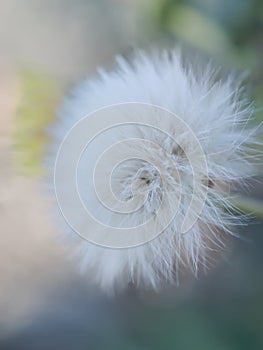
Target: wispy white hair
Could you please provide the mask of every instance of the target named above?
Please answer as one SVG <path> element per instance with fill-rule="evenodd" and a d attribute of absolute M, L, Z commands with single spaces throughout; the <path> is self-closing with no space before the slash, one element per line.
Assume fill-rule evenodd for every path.
<path fill-rule="evenodd" d="M 130 282 L 140 288 L 160 289 L 166 283 L 177 283 L 181 271 L 192 271 L 196 275 L 201 267 L 208 266 L 216 250 L 220 250 L 223 246 L 224 236 L 237 234 L 236 227 L 240 222 L 240 216 L 235 214 L 229 198 L 229 186 L 242 182 L 249 176 L 253 175 L 253 163 L 255 156 L 252 148 L 254 133 L 246 127 L 254 109 L 243 97 L 243 92 L 238 82 L 230 75 L 224 80 L 219 79 L 219 72 L 210 65 L 200 67 L 199 63 L 183 61 L 177 51 L 164 51 L 148 55 L 140 51 L 129 62 L 121 57 L 116 58 L 116 67 L 111 71 L 99 70 L 98 76 L 81 82 L 71 93 L 62 106 L 58 119 L 52 130 L 54 137 L 54 144 L 59 144 L 72 126 L 82 118 L 100 108 L 120 103 L 137 102 L 163 107 L 183 119 L 192 130 L 199 141 L 206 156 L 209 177 L 203 176 L 200 168 L 199 184 L 200 189 L 206 188 L 207 195 L 202 212 L 197 221 L 187 234 L 181 234 L 178 228 L 180 219 L 184 212 L 192 191 L 189 181 L 190 167 L 186 165 L 185 156 L 180 147 L 176 149 L 161 134 L 148 129 L 131 128 L 128 136 L 132 138 L 140 137 L 153 140 L 168 154 L 175 157 L 181 177 L 183 193 L 179 208 L 179 214 L 164 232 L 156 238 L 140 246 L 123 249 L 111 249 L 93 244 L 75 235 L 77 246 L 77 255 L 80 261 L 81 268 L 88 280 L 97 284 L 109 292 L 124 289 Z M 160 186 L 154 186 L 159 180 L 151 167 L 147 167 L 138 160 L 125 165 L 116 175 L 113 185 L 120 196 L 125 200 L 130 199 L 128 188 L 134 178 L 142 180 L 150 194 L 140 212 L 131 214 L 131 221 L 137 223 L 148 213 L 154 212 L 160 195 Z M 157 148 L 144 148 L 143 152 L 150 153 L 160 163 L 169 186 L 176 191 L 176 177 L 171 176 L 170 169 L 163 164 L 164 159 Z M 179 141 L 190 152 L 195 152 L 186 133 Z M 162 129 L 162 121 L 157 117 L 152 117 L 156 119 L 156 126 Z M 111 211 L 105 221 L 111 222 Z M 171 135 L 176 128 L 176 123 L 171 129 Z"/>

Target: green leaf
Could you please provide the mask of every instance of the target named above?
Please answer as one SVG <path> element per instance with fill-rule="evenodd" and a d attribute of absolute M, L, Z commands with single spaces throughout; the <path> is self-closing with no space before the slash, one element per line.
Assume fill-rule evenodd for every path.
<path fill-rule="evenodd" d="M 250 198 L 242 196 L 240 196 L 231 200 L 232 204 L 242 211 L 242 212 L 250 214 L 260 219 L 263 219 L 263 201 L 254 198 Z"/>

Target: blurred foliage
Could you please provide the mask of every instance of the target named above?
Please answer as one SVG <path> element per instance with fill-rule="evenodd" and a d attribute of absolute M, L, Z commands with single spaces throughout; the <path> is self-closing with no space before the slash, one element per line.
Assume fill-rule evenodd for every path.
<path fill-rule="evenodd" d="M 259 111 L 255 115 L 258 121 L 262 121 L 263 93 L 263 2 L 260 0 L 223 0 L 219 1 L 215 0 L 208 1 L 198 0 L 158 0 L 149 12 L 152 22 L 152 38 L 171 43 L 178 43 L 191 48 L 220 62 L 226 67 L 239 71 L 248 71 L 249 79 L 252 96 L 255 101 Z M 147 3 L 151 8 L 151 2 Z"/>
<path fill-rule="evenodd" d="M 43 155 L 45 144 L 47 140 L 47 136 L 45 132 L 45 128 L 49 121 L 53 120 L 55 106 L 56 106 L 60 96 L 59 89 L 52 79 L 38 72 L 31 69 L 25 69 L 19 72 L 18 78 L 20 85 L 20 101 L 16 113 L 16 122 L 13 146 L 16 152 L 16 159 L 20 170 L 29 175 L 33 175 L 41 172 L 41 163 L 43 159 Z"/>

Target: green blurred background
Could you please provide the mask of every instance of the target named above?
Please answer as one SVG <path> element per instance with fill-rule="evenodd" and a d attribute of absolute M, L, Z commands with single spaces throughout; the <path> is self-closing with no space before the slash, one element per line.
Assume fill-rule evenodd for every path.
<path fill-rule="evenodd" d="M 206 275 L 197 280 L 189 279 L 176 288 L 170 288 L 159 294 L 138 292 L 131 288 L 123 295 L 111 299 L 93 290 L 85 276 L 79 276 L 77 269 L 70 259 L 70 253 L 56 237 L 59 230 L 50 212 L 51 203 L 41 184 L 44 173 L 41 163 L 48 141 L 44 129 L 52 120 L 62 97 L 78 79 L 94 74 L 98 66 L 111 66 L 115 55 L 120 53 L 127 57 L 134 48 L 168 47 L 181 46 L 188 54 L 197 53 L 206 59 L 212 59 L 226 71 L 233 70 L 239 74 L 246 73 L 247 93 L 256 106 L 254 123 L 260 123 L 263 119 L 263 2 L 259 0 L 140 0 L 24 0 L 11 0 L 0 3 L 0 121 L 0 158 L 1 162 L 0 213 L 1 230 L 0 255 L 0 349 L 28 350 L 53 349 L 191 349 L 202 350 L 263 349 L 263 204 L 262 173 L 251 181 L 250 189 L 240 195 L 238 205 L 248 212 L 254 212 L 255 218 L 240 231 L 243 238 L 230 240 L 224 258 Z"/>

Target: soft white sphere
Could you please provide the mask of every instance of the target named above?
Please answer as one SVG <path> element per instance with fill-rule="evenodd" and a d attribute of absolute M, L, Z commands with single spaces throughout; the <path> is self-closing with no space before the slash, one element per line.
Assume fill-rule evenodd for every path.
<path fill-rule="evenodd" d="M 58 119 L 52 128 L 54 161 L 57 148 L 71 128 L 84 117 L 90 114 L 89 123 L 95 123 L 95 111 L 104 107 L 128 103 L 139 103 L 157 107 L 156 113 L 151 116 L 153 124 L 160 130 L 167 129 L 167 122 L 158 108 L 166 110 L 179 117 L 190 129 L 199 143 L 205 158 L 206 170 L 203 162 L 199 161 L 196 145 L 188 130 L 178 130 L 179 125 L 176 119 L 169 126 L 169 134 L 176 139 L 176 143 L 157 129 L 135 125 L 119 130 L 115 128 L 103 138 L 103 133 L 92 146 L 90 155 L 83 158 L 79 171 L 84 200 L 98 218 L 108 225 L 123 227 L 140 225 L 148 218 L 155 215 L 156 224 L 160 224 L 166 215 L 176 209 L 178 213 L 160 235 L 142 245 L 123 249 L 112 249 L 91 243 L 74 233 L 82 271 L 87 275 L 88 280 L 96 283 L 109 292 L 125 288 L 130 282 L 141 288 L 159 289 L 166 283 L 178 282 L 180 269 L 190 270 L 197 274 L 200 268 L 208 266 L 213 251 L 223 248 L 223 236 L 236 234 L 235 225 L 240 223 L 241 218 L 234 213 L 229 197 L 229 188 L 253 175 L 255 155 L 250 146 L 254 141 L 254 130 L 249 130 L 247 124 L 252 114 L 252 107 L 242 96 L 239 84 L 231 76 L 223 81 L 217 78 L 218 73 L 210 66 L 200 67 L 195 62 L 187 63 L 186 59 L 182 60 L 176 51 L 164 51 L 148 55 L 139 51 L 130 62 L 118 57 L 114 71 L 99 70 L 98 76 L 82 82 L 74 89 L 61 108 Z M 140 209 L 126 215 L 125 220 L 120 219 L 110 210 L 106 210 L 96 197 L 89 175 L 85 186 L 85 176 L 93 166 L 98 154 L 109 147 L 110 143 L 118 142 L 126 138 L 128 143 L 120 144 L 122 154 L 127 153 L 128 159 L 134 151 L 151 160 L 156 166 L 139 159 L 132 159 L 119 165 L 112 174 L 111 183 L 113 191 L 120 200 L 127 202 L 137 193 L 139 199 L 146 199 Z M 196 175 L 195 205 L 191 208 L 190 218 L 198 213 L 198 218 L 187 233 L 181 233 L 181 226 L 193 195 L 193 167 Z M 85 226 L 85 218 L 79 218 L 88 234 L 96 238 L 96 226 Z M 103 192 L 105 178 L 102 170 L 97 175 L 97 182 Z M 165 195 L 167 202 L 161 216 L 156 213 Z M 140 139 L 135 146 L 129 139 Z M 70 198 L 70 190 L 65 186 L 65 190 Z M 129 123 L 129 112 L 125 119 Z M 105 198 L 110 194 L 104 192 Z M 144 140 L 153 142 L 147 144 Z M 201 197 L 205 191 L 206 197 Z"/>

